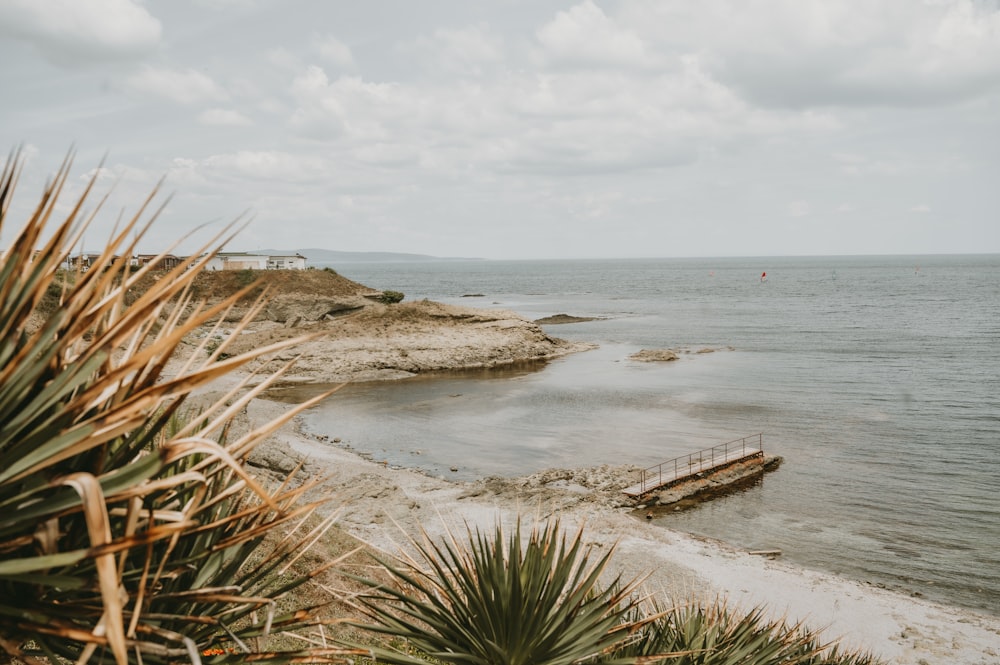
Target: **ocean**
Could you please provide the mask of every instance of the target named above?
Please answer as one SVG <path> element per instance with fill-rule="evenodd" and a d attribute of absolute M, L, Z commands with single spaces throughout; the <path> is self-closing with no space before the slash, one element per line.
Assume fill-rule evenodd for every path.
<path fill-rule="evenodd" d="M 789 562 L 1000 616 L 1000 255 L 524 261 L 437 261 L 406 263 L 348 263 L 332 266 L 345 276 L 375 288 L 401 290 L 409 300 L 427 298 L 453 304 L 510 309 L 532 319 L 562 313 L 596 320 L 544 327 L 551 336 L 599 344 L 599 348 L 539 365 L 438 375 L 402 381 L 354 384 L 306 414 L 306 428 L 340 437 L 354 449 L 391 463 L 454 479 L 527 474 L 546 468 L 620 464 L 646 466 L 760 431 L 766 451 L 784 457 L 783 467 L 754 485 L 687 510 L 658 516 L 655 523 L 752 549 L 781 549 Z M 628 359 L 636 350 L 661 348 L 684 350 L 674 363 L 641 363 Z"/>

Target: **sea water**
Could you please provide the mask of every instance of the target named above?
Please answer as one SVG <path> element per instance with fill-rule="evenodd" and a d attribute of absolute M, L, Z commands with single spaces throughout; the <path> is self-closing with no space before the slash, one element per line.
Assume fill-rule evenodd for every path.
<path fill-rule="evenodd" d="M 748 489 L 657 520 L 659 524 L 754 549 L 781 549 L 790 562 L 1000 615 L 1000 255 L 977 256 L 850 257 L 525 261 L 452 261 L 335 265 L 341 274 L 372 287 L 404 291 L 408 300 L 425 298 L 457 304 L 511 309 L 531 319 L 562 313 L 596 320 L 545 327 L 551 336 L 599 344 L 598 349 L 561 358 L 542 367 L 519 367 L 350 386 L 306 415 L 306 427 L 332 435 L 381 460 L 456 479 L 525 474 L 547 468 L 618 464 L 648 465 L 751 434 L 762 433 L 765 450 L 785 458 L 782 468 Z M 636 350 L 661 348 L 682 350 L 677 362 L 648 364 L 628 359 Z"/>

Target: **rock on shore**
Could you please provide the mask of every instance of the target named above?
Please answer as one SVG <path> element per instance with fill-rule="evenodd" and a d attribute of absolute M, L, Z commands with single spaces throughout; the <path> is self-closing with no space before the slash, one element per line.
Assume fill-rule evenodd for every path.
<path fill-rule="evenodd" d="M 274 360 L 285 361 L 299 357 L 289 378 L 307 381 L 333 381 L 399 378 L 428 371 L 491 367 L 525 361 L 544 360 L 594 347 L 550 337 L 536 324 L 511 311 L 478 309 L 444 304 L 426 300 L 388 305 L 362 298 L 333 308 L 327 302 L 318 308 L 309 300 L 302 301 L 299 312 L 292 301 L 283 301 L 278 320 L 259 321 L 233 343 L 231 353 L 308 333 L 316 336 L 277 356 Z"/>
<path fill-rule="evenodd" d="M 643 362 L 667 362 L 679 360 L 681 354 L 694 354 L 701 355 L 713 353 L 718 349 L 708 347 L 694 349 L 643 349 L 630 355 L 628 359 Z M 734 347 L 726 347 L 726 350 L 732 351 Z"/>
<path fill-rule="evenodd" d="M 602 320 L 597 317 L 585 317 L 570 315 L 563 313 L 553 315 L 541 318 L 535 320 L 535 323 L 552 325 L 559 324 L 564 324 Z"/>

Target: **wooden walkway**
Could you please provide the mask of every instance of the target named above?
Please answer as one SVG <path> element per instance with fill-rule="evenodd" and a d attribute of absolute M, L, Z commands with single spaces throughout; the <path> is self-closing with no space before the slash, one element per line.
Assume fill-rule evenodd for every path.
<path fill-rule="evenodd" d="M 669 460 L 641 471 L 639 483 L 622 490 L 624 494 L 636 498 L 658 489 L 734 463 L 763 456 L 762 434 L 755 434 L 693 453 Z"/>

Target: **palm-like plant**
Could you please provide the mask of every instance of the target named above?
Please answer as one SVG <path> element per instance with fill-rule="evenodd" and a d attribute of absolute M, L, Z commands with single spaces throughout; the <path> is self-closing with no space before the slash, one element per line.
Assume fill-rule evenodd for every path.
<path fill-rule="evenodd" d="M 762 607 L 746 612 L 733 612 L 722 602 L 707 604 L 693 602 L 665 609 L 654 602 L 647 603 L 635 596 L 636 582 L 621 587 L 618 577 L 603 589 L 599 584 L 613 553 L 613 547 L 591 563 L 580 531 L 568 540 L 556 521 L 533 529 L 525 540 L 519 523 L 508 537 L 498 525 L 491 539 L 470 529 L 467 542 L 460 543 L 452 536 L 439 545 L 427 538 L 409 543 L 415 555 L 400 554 L 394 562 L 378 561 L 393 583 L 389 584 L 356 577 L 373 591 L 356 598 L 360 607 L 373 623 L 361 626 L 396 641 L 399 648 L 374 648 L 377 659 L 398 665 L 424 665 L 428 660 L 465 665 L 500 665 L 665 663 L 671 665 L 877 665 L 881 662 L 866 653 L 846 652 L 821 642 L 817 634 L 797 624 L 768 620 Z"/>
<path fill-rule="evenodd" d="M 868 654 L 841 651 L 821 642 L 817 634 L 804 628 L 801 624 L 790 625 L 784 622 L 766 619 L 764 608 L 757 607 L 747 612 L 733 612 L 721 600 L 709 604 L 691 602 L 664 610 L 654 604 L 652 616 L 656 617 L 644 626 L 616 651 L 615 657 L 622 659 L 655 660 L 665 659 L 672 665 L 878 665 L 878 661 Z"/>
<path fill-rule="evenodd" d="M 243 461 L 254 445 L 309 403 L 229 443 L 222 434 L 229 420 L 277 377 L 277 373 L 250 390 L 245 380 L 191 421 L 169 430 L 188 394 L 254 358 L 291 345 L 296 339 L 221 360 L 226 343 L 209 354 L 202 344 L 170 375 L 164 370 L 190 332 L 222 317 L 240 295 L 213 307 L 193 300 L 189 286 L 212 252 L 159 278 L 145 292 L 129 294 L 150 269 L 131 270 L 116 255 L 132 256 L 149 223 L 140 224 L 156 192 L 115 235 L 89 270 L 66 275 L 61 268 L 93 215 L 82 213 L 93 179 L 63 220 L 51 223 L 71 165 L 68 158 L 43 192 L 41 200 L 0 261 L 0 651 L 29 662 L 66 658 L 85 662 L 109 652 L 117 663 L 199 661 L 206 650 L 222 650 L 219 660 L 242 660 L 244 652 L 261 649 L 254 638 L 315 623 L 315 611 L 307 608 L 279 616 L 276 600 L 304 579 L 288 579 L 280 567 L 303 550 L 317 533 L 290 535 L 251 567 L 243 565 L 269 532 L 286 526 L 291 534 L 318 506 L 298 502 L 308 485 L 267 492 L 244 468 Z M 0 173 L 0 229 L 4 225 L 22 161 L 13 153 Z M 344 655 L 344 649 L 315 649 L 308 653 L 256 654 L 256 659 L 326 661 Z M 56 294 L 58 306 L 35 325 L 28 324 L 41 301 Z M 260 301 L 236 329 L 241 330 L 262 305 Z"/>
<path fill-rule="evenodd" d="M 509 536 L 498 525 L 492 537 L 469 530 L 467 543 L 460 543 L 453 537 L 438 545 L 425 536 L 422 542 L 411 542 L 417 557 L 402 555 L 394 562 L 379 562 L 399 586 L 390 586 L 362 579 L 374 592 L 358 597 L 359 605 L 374 623 L 363 626 L 391 638 L 405 640 L 405 649 L 375 649 L 378 660 L 404 665 L 424 662 L 409 653 L 443 662 L 465 665 L 569 665 L 600 658 L 646 620 L 624 620 L 636 604 L 634 583 L 621 585 L 618 578 L 604 588 L 599 582 L 612 555 L 613 547 L 592 561 L 590 548 L 583 544 L 581 530 L 568 540 L 557 522 L 535 528 L 523 539 L 520 521 Z"/>

